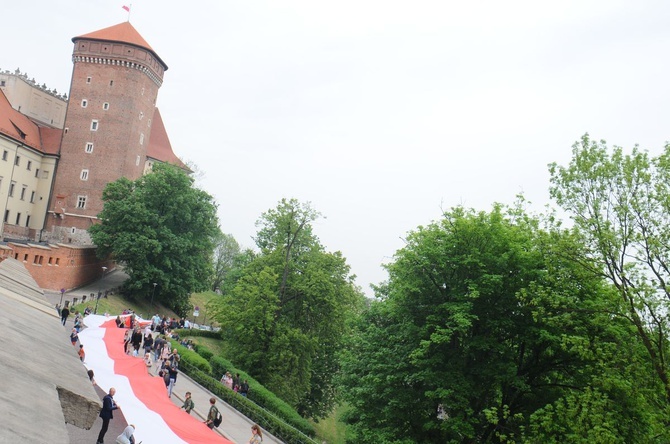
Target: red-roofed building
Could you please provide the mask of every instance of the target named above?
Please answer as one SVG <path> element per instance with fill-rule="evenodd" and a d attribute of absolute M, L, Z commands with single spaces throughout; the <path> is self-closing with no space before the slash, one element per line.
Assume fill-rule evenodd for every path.
<path fill-rule="evenodd" d="M 149 171 L 155 162 L 171 163 L 189 172 L 188 167 L 175 155 L 156 104 L 157 97 L 167 65 L 128 21 L 123 23 L 73 38 L 73 74 L 68 98 L 37 84 L 19 73 L 0 72 L 0 215 L 4 215 L 1 232 L 5 241 L 23 242 L 19 253 L 9 242 L 0 251 L 0 257 L 7 256 L 30 258 L 25 261 L 27 267 L 41 287 L 55 289 L 75 287 L 97 277 L 100 265 L 110 266 L 107 262 L 97 264 L 93 254 L 82 252 L 87 249 L 93 251 L 87 229 L 98 220 L 97 216 L 103 208 L 102 193 L 108 183 L 125 176 L 133 181 Z M 69 245 L 80 250 L 78 254 L 62 248 Z M 58 261 L 57 249 L 64 260 Z M 41 243 L 32 247 L 28 242 Z"/>

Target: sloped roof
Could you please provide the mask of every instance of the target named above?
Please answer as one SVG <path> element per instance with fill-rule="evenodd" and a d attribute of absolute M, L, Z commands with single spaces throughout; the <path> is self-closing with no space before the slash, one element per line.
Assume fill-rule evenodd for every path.
<path fill-rule="evenodd" d="M 143 48 L 151 52 L 164 66 L 164 70 L 168 69 L 167 65 L 163 61 L 153 49 L 132 25 L 128 22 L 122 22 L 122 23 L 96 31 L 72 38 L 73 42 L 82 39 L 126 43 Z"/>
<path fill-rule="evenodd" d="M 46 154 L 58 154 L 62 130 L 45 127 L 40 126 L 29 118 L 13 108 L 2 90 L 0 90 L 0 133 L 13 139 L 16 141 Z"/>
<path fill-rule="evenodd" d="M 150 142 L 147 151 L 147 156 L 156 160 L 174 165 L 186 170 L 190 172 L 190 169 L 174 154 L 159 110 L 156 107 L 153 115 L 150 138 Z"/>

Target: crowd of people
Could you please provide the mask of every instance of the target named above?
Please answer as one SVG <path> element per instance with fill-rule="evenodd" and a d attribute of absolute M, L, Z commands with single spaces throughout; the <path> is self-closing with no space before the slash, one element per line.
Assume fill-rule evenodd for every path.
<path fill-rule="evenodd" d="M 152 323 L 142 329 L 133 313 L 124 311 L 124 314 L 130 314 L 128 323 L 119 316 L 115 319 L 117 327 L 126 329 L 124 336 L 123 349 L 126 354 L 143 359 L 150 374 L 152 367 L 156 367 L 153 374 L 164 379 L 167 396 L 171 398 L 175 387 L 179 370 L 180 356 L 177 349 L 171 349 L 167 338 L 179 340 L 179 337 L 171 331 L 176 328 L 187 328 L 188 321 L 183 319 L 179 321 L 156 315 L 152 318 Z M 102 444 L 115 410 L 119 409 L 119 405 L 114 401 L 115 388 L 111 388 L 103 399 L 103 406 L 99 415 L 102 420 L 102 425 L 95 444 Z M 246 397 L 249 390 L 248 380 L 241 381 L 239 373 L 233 376 L 228 371 L 220 380 L 226 387 Z M 70 338 L 73 347 L 79 343 L 78 355 L 81 362 L 85 363 L 84 345 L 80 343 L 78 334 L 83 327 L 83 317 L 77 310 Z M 223 419 L 216 405 L 216 399 L 212 397 L 207 417 L 203 422 L 211 429 L 218 427 Z M 136 427 L 130 423 L 116 439 L 116 444 L 135 444 L 134 434 Z M 253 425 L 249 444 L 257 444 L 262 442 L 262 433 L 259 425 Z M 186 392 L 182 408 L 186 413 L 191 414 L 195 406 L 190 392 Z M 61 321 L 64 326 L 70 313 L 67 308 L 61 308 Z M 88 375 L 92 384 L 96 385 L 93 369 L 88 369 Z M 190 340 L 181 340 L 181 344 L 189 348 L 194 346 Z"/>

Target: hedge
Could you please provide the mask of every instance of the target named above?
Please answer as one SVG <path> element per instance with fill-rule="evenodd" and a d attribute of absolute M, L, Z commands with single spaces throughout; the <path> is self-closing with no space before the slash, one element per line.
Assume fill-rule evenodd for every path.
<path fill-rule="evenodd" d="M 315 432 L 314 427 L 305 419 L 298 414 L 295 409 L 266 388 L 245 372 L 235 368 L 231 362 L 224 358 L 220 357 L 214 357 L 209 360 L 215 376 L 222 375 L 228 371 L 232 374 L 239 373 L 242 380 L 246 379 L 249 384 L 249 388 L 248 399 L 278 416 L 290 425 L 298 429 L 303 433 L 310 436 L 314 436 Z"/>
<path fill-rule="evenodd" d="M 302 431 L 297 428 L 293 427 L 272 412 L 265 409 L 251 400 L 244 397 L 222 385 L 218 380 L 194 367 L 187 364 L 179 368 L 195 381 L 223 400 L 235 409 L 253 421 L 259 424 L 266 430 L 283 441 L 288 444 L 315 444 L 315 441 Z M 314 435 L 314 430 L 308 422 L 301 418 L 310 427 L 312 436 Z"/>

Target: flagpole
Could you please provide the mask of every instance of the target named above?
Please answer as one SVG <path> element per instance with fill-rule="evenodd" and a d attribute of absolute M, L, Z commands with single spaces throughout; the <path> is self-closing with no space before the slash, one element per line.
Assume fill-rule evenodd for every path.
<path fill-rule="evenodd" d="M 129 6 L 128 11 L 127 22 L 131 21 L 130 20 L 130 15 L 132 8 L 132 3 L 130 3 Z"/>

